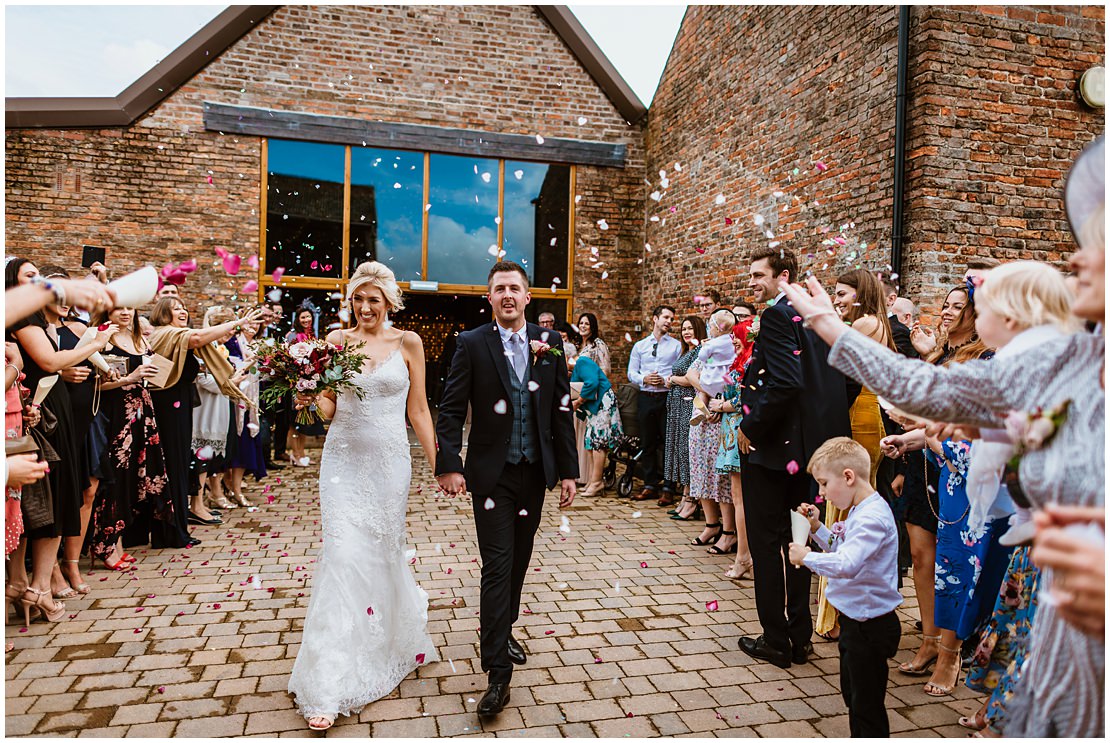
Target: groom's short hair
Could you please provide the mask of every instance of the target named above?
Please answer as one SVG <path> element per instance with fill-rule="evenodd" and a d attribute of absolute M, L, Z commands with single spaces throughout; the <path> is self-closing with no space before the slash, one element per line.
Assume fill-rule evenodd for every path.
<path fill-rule="evenodd" d="M 760 260 L 767 259 L 773 277 L 777 277 L 785 271 L 789 271 L 789 281 L 794 282 L 799 280 L 797 259 L 793 251 L 787 248 L 773 247 L 763 247 L 756 250 L 751 257 L 752 264 Z"/>
<path fill-rule="evenodd" d="M 520 274 L 525 288 L 529 288 L 529 278 L 525 269 L 518 263 L 511 261 L 498 261 L 492 266 L 487 277 L 487 286 L 490 286 L 494 275 L 501 272 L 516 272 Z"/>

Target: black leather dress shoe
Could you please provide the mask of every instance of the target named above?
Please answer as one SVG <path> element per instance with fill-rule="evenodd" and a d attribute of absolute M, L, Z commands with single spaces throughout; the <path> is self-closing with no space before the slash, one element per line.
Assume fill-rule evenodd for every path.
<path fill-rule="evenodd" d="M 284 465 L 276 462 L 268 461 L 265 464 L 267 469 L 280 470 L 284 469 Z"/>
<path fill-rule="evenodd" d="M 797 664 L 804 664 L 808 662 L 808 658 L 813 652 L 813 643 L 808 641 L 803 646 L 793 648 L 791 659 L 792 663 Z"/>
<path fill-rule="evenodd" d="M 527 661 L 527 656 L 522 646 L 510 635 L 508 642 L 508 652 L 510 660 L 517 665 L 524 665 Z"/>
<path fill-rule="evenodd" d="M 510 700 L 510 689 L 508 683 L 491 683 L 487 691 L 478 703 L 477 712 L 479 716 L 484 717 L 494 716 L 500 713 L 504 707 Z"/>
<path fill-rule="evenodd" d="M 187 540 L 187 546 L 195 546 L 201 544 L 203 541 L 195 537 L 190 536 Z"/>
<path fill-rule="evenodd" d="M 754 658 L 767 661 L 781 668 L 790 668 L 791 660 L 789 654 L 776 650 L 767 644 L 763 635 L 755 638 L 751 637 L 742 637 L 739 641 L 739 648 L 748 655 Z"/>

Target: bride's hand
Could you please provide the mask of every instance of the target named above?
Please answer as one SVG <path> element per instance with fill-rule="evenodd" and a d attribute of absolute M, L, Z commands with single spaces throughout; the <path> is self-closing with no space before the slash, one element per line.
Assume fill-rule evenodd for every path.
<path fill-rule="evenodd" d="M 297 393 L 294 400 L 294 408 L 298 410 L 317 404 L 317 396 L 303 393 Z"/>

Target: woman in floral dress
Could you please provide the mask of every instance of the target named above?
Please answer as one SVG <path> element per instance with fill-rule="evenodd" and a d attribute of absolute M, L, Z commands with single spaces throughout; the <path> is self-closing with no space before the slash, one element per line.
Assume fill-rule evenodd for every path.
<path fill-rule="evenodd" d="M 585 474 L 588 484 L 582 495 L 588 497 L 596 496 L 604 490 L 604 478 L 603 474 L 607 451 L 615 447 L 617 440 L 623 433 L 616 396 L 609 381 L 598 365 L 590 357 L 580 357 L 577 361 L 571 378 L 571 382 L 579 382 L 583 384 L 580 395 L 573 403 L 577 416 L 584 416 L 586 428 L 584 442 L 589 458 L 589 470 Z"/>

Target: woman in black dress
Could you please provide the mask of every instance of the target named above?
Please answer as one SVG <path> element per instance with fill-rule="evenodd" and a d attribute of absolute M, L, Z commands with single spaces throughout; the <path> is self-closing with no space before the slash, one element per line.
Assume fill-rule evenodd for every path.
<path fill-rule="evenodd" d="M 201 354 L 209 371 L 214 375 L 224 393 L 234 400 L 243 401 L 242 393 L 229 381 L 235 370 L 210 342 L 223 337 L 246 322 L 258 320 L 261 310 L 253 311 L 243 318 L 200 330 L 189 329 L 189 311 L 177 297 L 162 297 L 151 311 L 150 320 L 155 329 L 149 340 L 153 351 L 170 360 L 172 368 L 165 388 L 151 392 L 157 426 L 163 446 L 170 495 L 175 517 L 174 523 L 166 522 L 163 529 L 152 523 L 151 544 L 155 547 L 182 547 L 188 544 L 200 544 L 200 539 L 189 536 L 188 529 L 190 463 L 192 459 L 192 388 L 200 367 L 193 352 Z"/>
<path fill-rule="evenodd" d="M 49 621 L 59 621 L 64 615 L 64 605 L 52 596 L 65 589 L 65 584 L 56 568 L 59 547 L 63 537 L 80 539 L 82 492 L 87 485 L 87 475 L 82 470 L 81 440 L 75 426 L 72 403 L 66 383 L 55 383 L 42 404 L 44 414 L 51 414 L 57 421 L 53 430 L 46 434 L 46 439 L 60 457 L 48 474 L 52 496 L 53 522 L 25 532 L 32 549 L 32 573 L 21 602 L 28 617 L 32 607 L 38 607 Z M 40 380 L 88 359 L 92 354 L 105 348 L 114 328 L 98 334 L 92 343 L 80 349 L 59 350 L 56 330 L 41 311 L 8 327 L 8 338 L 17 343 L 24 360 L 25 384 L 33 394 Z M 26 259 L 14 258 L 6 266 L 6 286 L 13 286 L 31 282 L 40 275 L 37 268 Z M 54 316 L 60 317 L 62 313 L 56 306 L 51 310 Z"/>
<path fill-rule="evenodd" d="M 90 547 L 92 557 L 100 560 L 110 569 L 125 570 L 134 559 L 124 550 L 121 542 L 125 535 L 144 544 L 146 535 L 128 529 L 137 519 L 145 524 L 152 520 L 161 524 L 158 530 L 162 533 L 176 524 L 172 503 L 168 500 L 166 468 L 151 397 L 144 381 L 158 371 L 156 365 L 143 363 L 143 355 L 150 352 L 141 333 L 136 310 L 129 308 L 116 308 L 106 316 L 100 315 L 93 317 L 94 324 L 108 322 L 120 328 L 111 338 L 111 347 L 103 355 L 109 363 L 124 362 L 125 368 L 119 370 L 120 378 L 103 383 L 96 429 L 102 432 L 107 444 L 101 448 L 93 467 L 99 483 L 93 505 Z"/>
<path fill-rule="evenodd" d="M 86 535 L 95 488 L 92 475 L 92 461 L 89 449 L 90 431 L 94 415 L 93 408 L 97 385 L 97 374 L 91 363 L 86 361 L 61 370 L 59 374 L 68 391 L 80 462 L 78 469 L 79 480 L 83 485 L 80 519 L 81 532 L 78 537 L 67 537 L 63 540 L 60 576 L 56 576 L 52 583 L 56 586 L 62 585 L 62 581 L 69 584 L 54 594 L 56 598 L 69 598 L 89 593 L 91 587 L 81 579 L 79 560 Z M 66 306 L 47 305 L 43 311 L 48 324 L 54 327 L 60 350 L 73 350 L 86 329 L 85 325 L 77 321 L 67 321 L 70 307 Z M 70 278 L 68 271 L 60 266 L 48 265 L 41 268 L 41 274 L 47 279 Z"/>

